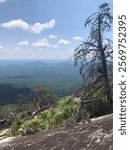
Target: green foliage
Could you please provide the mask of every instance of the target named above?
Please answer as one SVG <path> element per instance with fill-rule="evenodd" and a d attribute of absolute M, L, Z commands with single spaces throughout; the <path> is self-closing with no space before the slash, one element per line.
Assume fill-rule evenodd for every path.
<path fill-rule="evenodd" d="M 41 128 L 39 120 L 35 119 L 31 119 L 33 120 L 28 120 L 21 124 L 21 125 L 18 130 L 18 134 L 24 135 L 33 134 L 39 131 L 40 131 Z"/>
<path fill-rule="evenodd" d="M 8 117 L 11 112 L 15 112 L 16 108 L 16 105 L 15 104 L 12 104 L 8 105 L 0 105 L 0 119 L 4 119 L 7 115 Z"/>
<path fill-rule="evenodd" d="M 94 118 L 93 117 L 103 116 L 103 115 L 112 113 L 112 105 L 110 106 L 109 102 L 101 98 L 98 99 L 87 104 L 85 108 L 90 114 L 90 117 Z"/>
<path fill-rule="evenodd" d="M 12 123 L 11 130 L 11 134 L 14 135 L 18 135 L 19 134 L 18 131 L 20 127 L 23 122 L 22 113 L 21 113 L 17 115 L 14 122 Z"/>
<path fill-rule="evenodd" d="M 46 89 L 42 87 L 36 87 L 38 88 L 34 88 L 32 92 L 33 102 L 34 100 L 34 106 L 35 104 L 38 108 L 42 108 L 46 106 L 47 105 L 52 105 L 50 106 L 55 105 L 56 101 L 56 98 L 53 93 L 52 93 Z"/>
<path fill-rule="evenodd" d="M 101 84 L 96 84 L 98 85 L 93 86 L 91 89 L 90 93 L 87 93 L 85 90 L 84 93 L 82 96 L 82 97 L 86 103 L 84 105 L 85 110 L 90 113 L 90 116 L 91 118 L 101 116 L 107 114 L 109 114 L 113 112 L 113 106 L 108 102 L 106 94 L 104 92 L 104 88 L 105 87 L 101 86 Z M 111 93 L 113 89 L 111 85 Z M 92 92 L 93 94 L 93 95 L 91 94 Z M 112 81 L 111 84 L 112 86 Z"/>
<path fill-rule="evenodd" d="M 22 135 L 26 135 L 35 133 L 39 131 L 44 130 L 55 127 L 63 123 L 64 120 L 68 118 L 74 113 L 75 113 L 79 106 L 78 103 L 74 102 L 74 97 L 68 96 L 66 97 L 65 97 L 60 100 L 59 100 L 58 104 L 56 108 L 53 108 L 49 110 L 46 110 L 40 113 L 40 115 L 35 118 L 22 122 L 20 122 L 19 118 L 17 118 L 12 127 L 12 134 L 15 135 L 19 134 Z"/>
<path fill-rule="evenodd" d="M 55 61 L 51 62 L 47 61 L 43 62 L 43 61 L 38 62 L 36 61 L 22 61 L 16 60 L 18 61 L 0 61 L 0 104 L 6 104 L 15 103 L 15 101 L 18 97 L 19 94 L 24 95 L 28 95 L 31 93 L 31 89 L 40 86 L 44 87 L 51 91 L 57 96 L 61 98 L 67 95 L 70 95 L 76 91 L 81 86 L 82 82 L 82 80 L 77 69 L 70 62 L 64 61 Z"/>
<path fill-rule="evenodd" d="M 73 114 L 77 108 L 78 106 L 78 104 L 74 102 L 74 98 L 73 98 L 69 96 L 67 97 L 66 97 L 60 100 L 58 103 L 59 108 L 62 112 L 64 116 L 64 119 L 68 118 L 70 115 L 71 114 Z"/>

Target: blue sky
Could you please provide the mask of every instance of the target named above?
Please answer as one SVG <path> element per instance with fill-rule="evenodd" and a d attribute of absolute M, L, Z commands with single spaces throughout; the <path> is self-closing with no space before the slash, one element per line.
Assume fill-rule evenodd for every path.
<path fill-rule="evenodd" d="M 74 48 L 76 48 L 81 42 L 81 41 L 86 39 L 88 35 L 88 30 L 84 26 L 85 19 L 94 12 L 98 10 L 98 6 L 106 0 L 0 0 L 0 55 L 0 59 L 67 59 L 72 56 Z M 112 0 L 107 0 L 107 2 L 112 3 Z"/>

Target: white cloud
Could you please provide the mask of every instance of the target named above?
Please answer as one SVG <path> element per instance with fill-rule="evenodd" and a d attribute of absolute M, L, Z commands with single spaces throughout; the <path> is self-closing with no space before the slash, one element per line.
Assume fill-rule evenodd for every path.
<path fill-rule="evenodd" d="M 8 0 L 0 0 L 0 3 L 4 3 Z"/>
<path fill-rule="evenodd" d="M 21 41 L 16 45 L 21 46 L 29 46 L 29 44 L 30 46 L 29 41 L 25 40 L 26 41 Z"/>
<path fill-rule="evenodd" d="M 19 29 L 26 30 L 33 33 L 38 34 L 42 32 L 44 30 L 53 28 L 55 25 L 56 24 L 55 19 L 50 20 L 50 21 L 43 24 L 37 23 L 31 25 L 21 19 L 16 19 L 18 20 L 12 20 L 8 22 L 0 24 L 0 27 L 7 29 Z"/>
<path fill-rule="evenodd" d="M 41 39 L 31 45 L 34 47 L 44 48 L 47 47 L 47 48 L 50 47 L 50 46 L 47 39 L 43 38 L 45 39 Z"/>
<path fill-rule="evenodd" d="M 30 32 L 37 34 L 41 33 L 43 30 L 50 29 L 54 27 L 56 23 L 55 20 L 56 19 L 54 19 L 50 20 L 50 21 L 43 24 L 38 23 L 34 23 L 36 24 L 30 26 Z"/>
<path fill-rule="evenodd" d="M 6 23 L 2 23 L 0 26 L 0 27 L 8 29 L 19 29 L 28 30 L 30 28 L 29 24 L 22 20 L 23 19 L 19 19 L 17 20 L 12 20 Z"/>
<path fill-rule="evenodd" d="M 79 36 L 75 36 L 74 38 L 73 36 L 73 40 L 78 40 L 82 41 L 83 39 L 83 38 Z"/>
<path fill-rule="evenodd" d="M 17 47 L 16 46 L 15 50 L 19 50 L 21 48 Z"/>
<path fill-rule="evenodd" d="M 30 32 L 37 34 L 41 33 L 43 29 L 43 28 L 42 24 L 38 23 L 33 24 L 35 25 L 31 25 Z"/>
<path fill-rule="evenodd" d="M 67 48 L 58 49 L 54 48 L 56 49 L 52 49 L 44 48 L 46 49 L 40 48 L 38 48 L 36 49 L 32 47 L 30 50 L 30 48 L 28 49 L 24 49 L 20 47 L 18 47 L 14 49 L 6 48 L 0 50 L 0 59 L 48 59 L 46 60 L 51 59 L 66 59 L 68 60 L 73 54 L 73 49 L 75 48 L 68 48 L 66 49 Z"/>
<path fill-rule="evenodd" d="M 52 33 L 49 37 L 50 39 L 54 39 L 59 38 L 55 35 L 52 35 Z"/>
<path fill-rule="evenodd" d="M 60 39 L 58 43 L 58 45 L 69 45 L 70 43 L 70 41 L 62 39 Z"/>
<path fill-rule="evenodd" d="M 59 47 L 59 46 L 55 44 L 56 45 L 52 45 L 52 49 L 53 47 L 54 49 Z"/>
<path fill-rule="evenodd" d="M 57 44 L 50 44 L 46 38 L 42 39 L 41 39 L 32 44 L 33 47 L 40 48 L 51 48 L 55 49 L 59 47 Z"/>

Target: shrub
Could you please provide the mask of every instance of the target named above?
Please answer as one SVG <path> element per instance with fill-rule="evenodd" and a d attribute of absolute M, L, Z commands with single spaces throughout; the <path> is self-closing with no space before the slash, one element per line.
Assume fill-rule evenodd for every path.
<path fill-rule="evenodd" d="M 23 122 L 22 115 L 22 113 L 21 113 L 17 115 L 14 122 L 12 123 L 11 128 L 11 134 L 14 135 L 18 135 L 19 134 L 18 131 L 20 127 Z"/>
<path fill-rule="evenodd" d="M 36 119 L 31 119 L 33 120 L 28 120 L 23 123 L 18 130 L 18 134 L 22 135 L 26 135 L 33 134 L 39 131 L 40 131 L 41 126 L 40 128 L 40 122 Z"/>
<path fill-rule="evenodd" d="M 41 112 L 37 118 L 33 118 L 33 119 L 22 122 L 21 122 L 20 118 L 17 118 L 12 127 L 12 134 L 15 135 L 19 134 L 22 135 L 33 134 L 39 131 L 44 130 L 55 127 L 60 124 L 64 122 L 63 121 L 71 116 L 78 108 L 78 103 L 74 102 L 74 97 L 68 96 L 63 98 L 58 102 L 58 103 L 57 107 L 49 110 L 44 110 L 46 111 Z"/>

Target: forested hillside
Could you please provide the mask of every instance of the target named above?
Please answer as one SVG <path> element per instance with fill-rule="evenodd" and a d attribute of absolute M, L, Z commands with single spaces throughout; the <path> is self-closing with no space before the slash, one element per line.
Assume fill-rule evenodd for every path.
<path fill-rule="evenodd" d="M 16 102 L 19 98 L 19 95 L 28 96 L 31 94 L 31 90 L 34 88 L 38 87 L 42 87 L 47 89 L 57 96 L 57 97 L 61 97 L 75 93 L 82 85 L 82 80 L 79 74 L 79 72 L 77 68 L 73 66 L 72 62 L 64 61 L 66 60 L 56 61 L 49 60 L 47 61 L 42 61 L 34 60 L 26 61 L 28 60 L 23 61 L 17 60 L 19 61 L 7 60 L 9 61 L 4 60 L 6 61 L 0 61 L 0 104 L 7 104 Z"/>

